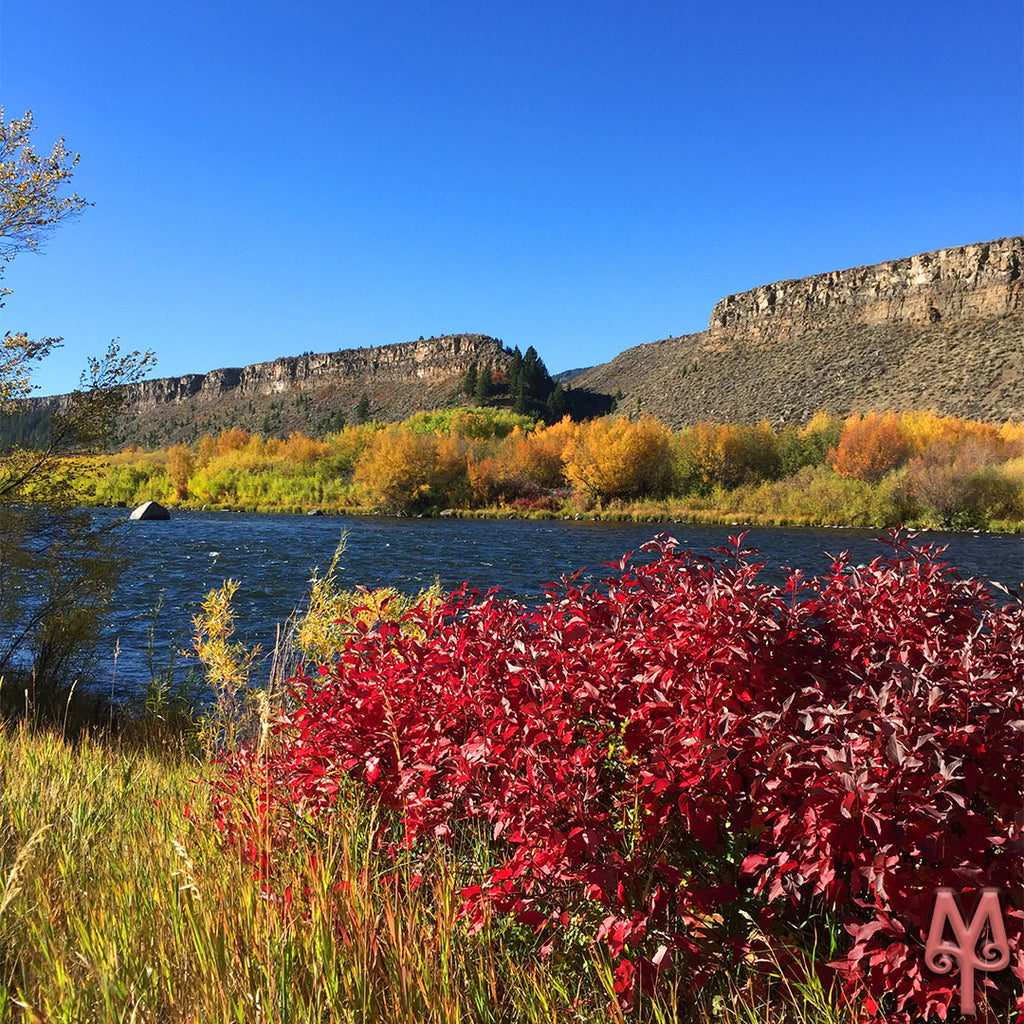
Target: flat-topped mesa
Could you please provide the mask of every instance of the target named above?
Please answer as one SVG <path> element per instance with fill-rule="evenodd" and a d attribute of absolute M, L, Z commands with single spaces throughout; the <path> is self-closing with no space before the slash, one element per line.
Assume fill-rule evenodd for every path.
<path fill-rule="evenodd" d="M 420 410 L 451 407 L 467 401 L 462 388 L 471 364 L 500 371 L 507 369 L 512 356 L 498 339 L 479 334 L 455 334 L 410 342 L 288 357 L 242 367 L 221 368 L 206 373 L 147 380 L 127 387 L 125 406 L 116 426 L 116 441 L 150 447 L 182 442 L 191 443 L 202 433 L 216 434 L 225 429 L 237 428 L 283 438 L 296 429 L 316 437 L 369 417 L 384 422 L 399 421 Z M 50 413 L 66 408 L 70 395 L 30 398 L 25 403 L 26 411 Z"/>
<path fill-rule="evenodd" d="M 817 409 L 844 411 L 932 409 L 939 413 L 996 422 L 1024 418 L 1024 237 L 1017 236 L 929 252 L 893 261 L 770 284 L 724 298 L 714 308 L 708 330 L 627 349 L 610 362 L 587 370 L 572 383 L 599 392 L 621 394 L 620 409 L 641 407 L 676 427 L 705 420 L 755 422 L 766 416 L 773 424 L 806 423 Z"/>
<path fill-rule="evenodd" d="M 769 284 L 724 298 L 714 306 L 708 327 L 712 336 L 744 334 L 754 340 L 768 341 L 792 337 L 810 327 L 818 330 L 830 323 L 877 325 L 898 322 L 914 328 L 958 319 L 1001 316 L 1024 308 L 1024 237 L 1018 236 L 929 252 L 887 262 Z"/>
<path fill-rule="evenodd" d="M 509 359 L 501 342 L 485 335 L 459 334 L 404 343 L 278 358 L 274 361 L 175 377 L 146 380 L 130 388 L 129 404 L 151 406 L 180 402 L 195 398 L 202 401 L 229 394 L 241 398 L 279 395 L 322 385 L 392 381 L 433 383 L 466 374 L 471 363 L 502 365 Z"/>

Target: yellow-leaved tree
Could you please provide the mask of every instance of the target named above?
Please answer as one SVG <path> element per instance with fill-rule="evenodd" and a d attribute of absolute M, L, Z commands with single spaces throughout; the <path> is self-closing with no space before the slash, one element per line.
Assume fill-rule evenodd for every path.
<path fill-rule="evenodd" d="M 664 424 L 649 415 L 635 421 L 619 416 L 607 416 L 577 425 L 573 436 L 566 446 L 563 456 L 566 477 L 581 497 L 590 502 L 599 502 L 605 499 L 662 495 L 667 489 L 671 479 L 671 432 Z"/>
<path fill-rule="evenodd" d="M 468 491 L 466 442 L 454 434 L 436 435 L 415 432 L 405 423 L 375 433 L 355 463 L 353 480 L 363 486 L 373 502 L 393 512 L 406 513 L 422 508 L 465 501 Z"/>
<path fill-rule="evenodd" d="M 188 483 L 195 469 L 194 460 L 190 448 L 184 444 L 172 445 L 168 450 L 168 475 L 179 499 L 185 499 L 188 495 Z"/>

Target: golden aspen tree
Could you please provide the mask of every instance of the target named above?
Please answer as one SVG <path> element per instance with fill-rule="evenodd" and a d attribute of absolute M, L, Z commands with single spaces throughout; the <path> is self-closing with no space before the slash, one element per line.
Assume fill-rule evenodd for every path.
<path fill-rule="evenodd" d="M 330 446 L 324 442 L 307 437 L 298 430 L 294 430 L 280 445 L 277 453 L 279 457 L 297 466 L 309 464 L 327 455 L 330 451 Z"/>
<path fill-rule="evenodd" d="M 914 453 L 921 453 L 930 446 L 937 443 L 954 444 L 964 436 L 967 425 L 964 421 L 952 416 L 940 416 L 933 410 L 914 410 L 903 413 L 899 418 L 901 428 L 913 447 Z"/>
<path fill-rule="evenodd" d="M 182 444 L 172 446 L 168 450 L 168 474 L 180 500 L 188 497 L 188 483 L 195 469 L 193 456 L 189 446 Z"/>
<path fill-rule="evenodd" d="M 216 453 L 220 456 L 242 449 L 249 443 L 250 434 L 242 428 L 224 428 L 216 440 Z"/>
<path fill-rule="evenodd" d="M 575 436 L 576 426 L 568 415 L 550 426 L 542 425 L 525 435 L 515 449 L 515 457 L 521 463 L 526 479 L 539 489 L 553 489 L 563 486 L 566 482 L 563 457 L 569 444 Z"/>
<path fill-rule="evenodd" d="M 579 425 L 563 456 L 566 478 L 582 496 L 598 501 L 608 498 L 658 494 L 664 492 L 670 476 L 670 446 L 671 434 L 667 427 L 649 415 L 635 421 L 619 416 L 602 417 Z"/>
<path fill-rule="evenodd" d="M 674 440 L 677 479 L 683 490 L 706 493 L 716 486 L 722 485 L 736 475 L 741 449 L 738 434 L 735 427 L 700 421 L 693 427 L 681 431 Z"/>
<path fill-rule="evenodd" d="M 440 445 L 436 435 L 418 433 L 403 424 L 379 432 L 372 437 L 355 464 L 353 480 L 364 487 L 371 500 L 393 511 L 404 513 L 445 498 L 441 484 L 446 474 L 451 472 L 455 453 L 451 444 Z M 465 472 L 464 454 L 461 471 Z"/>
<path fill-rule="evenodd" d="M 196 465 L 200 468 L 204 468 L 217 456 L 217 442 L 210 434 L 204 434 L 199 438 L 198 450 L 196 458 Z"/>

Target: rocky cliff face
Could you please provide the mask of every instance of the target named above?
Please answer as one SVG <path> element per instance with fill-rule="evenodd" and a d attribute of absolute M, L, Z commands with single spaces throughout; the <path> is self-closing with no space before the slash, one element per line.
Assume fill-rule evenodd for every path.
<path fill-rule="evenodd" d="M 639 405 L 675 426 L 706 419 L 750 422 L 765 417 L 777 423 L 805 420 L 817 409 L 846 410 L 933 408 L 943 413 L 990 419 L 1024 418 L 1024 238 L 1016 237 L 936 251 L 889 262 L 776 283 L 725 298 L 715 305 L 707 331 L 638 346 L 574 379 L 573 384 L 611 393 L 622 392 L 619 408 L 631 412 Z"/>
<path fill-rule="evenodd" d="M 366 393 L 372 417 L 384 420 L 400 420 L 420 409 L 436 408 L 462 401 L 461 384 L 471 363 L 503 368 L 509 357 L 500 341 L 483 335 L 460 334 L 406 343 L 297 356 L 236 368 L 223 368 L 206 373 L 144 381 L 130 388 L 127 412 L 121 427 L 121 441 L 146 444 L 191 440 L 198 434 L 233 427 L 280 435 L 296 429 L 317 433 L 352 421 L 361 396 Z"/>
<path fill-rule="evenodd" d="M 756 339 L 784 338 L 829 324 L 899 324 L 922 327 L 935 322 L 1001 316 L 1023 308 L 1022 273 L 1024 254 L 1021 238 L 1010 238 L 921 254 L 889 262 L 774 283 L 722 299 L 712 310 L 709 329 L 714 334 L 743 334 Z"/>
<path fill-rule="evenodd" d="M 271 362 L 215 370 L 203 375 L 191 375 L 145 381 L 131 389 L 131 403 L 142 409 L 194 399 L 219 400 L 227 395 L 233 398 L 270 397 L 329 386 L 342 386 L 352 383 L 375 387 L 378 382 L 436 384 L 464 376 L 471 363 L 503 365 L 507 356 L 500 342 L 483 335 L 455 335 L 414 342 L 281 358 Z"/>

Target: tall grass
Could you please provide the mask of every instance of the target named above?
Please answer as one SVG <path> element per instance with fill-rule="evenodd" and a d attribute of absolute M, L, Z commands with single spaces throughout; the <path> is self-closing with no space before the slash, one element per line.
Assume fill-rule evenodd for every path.
<path fill-rule="evenodd" d="M 482 846 L 472 843 L 458 856 L 438 850 L 388 871 L 374 861 L 372 836 L 390 823 L 364 802 L 346 797 L 317 832 L 303 832 L 292 850 L 275 852 L 275 892 L 291 892 L 287 906 L 264 891 L 249 865 L 209 827 L 212 785 L 220 768 L 164 745 L 158 753 L 124 741 L 86 734 L 77 745 L 21 725 L 0 730 L 0 1021 L 173 1022 L 337 1021 L 342 1022 L 594 1022 L 628 1018 L 606 988 L 610 970 L 595 947 L 581 962 L 535 957 L 528 931 L 491 921 L 475 936 L 458 916 L 459 891 L 481 867 Z M 652 1021 L 689 1020 L 749 1024 L 754 1021 L 836 1022 L 844 1020 L 826 994 L 797 996 L 779 986 L 757 995 L 736 985 L 731 992 L 664 991 L 640 1004 L 635 1014 Z"/>
<path fill-rule="evenodd" d="M 505 955 L 497 932 L 471 937 L 456 916 L 458 878 L 440 858 L 416 891 L 401 878 L 381 877 L 370 853 L 370 835 L 380 824 L 369 807 L 345 803 L 328 829 L 275 860 L 296 898 L 289 908 L 267 898 L 248 867 L 209 830 L 209 782 L 218 768 L 87 737 L 76 747 L 20 727 L 0 735 L 0 874 L 0 1020 L 149 1021 L 426 1021 L 567 1019 L 572 994 L 554 977 Z"/>

